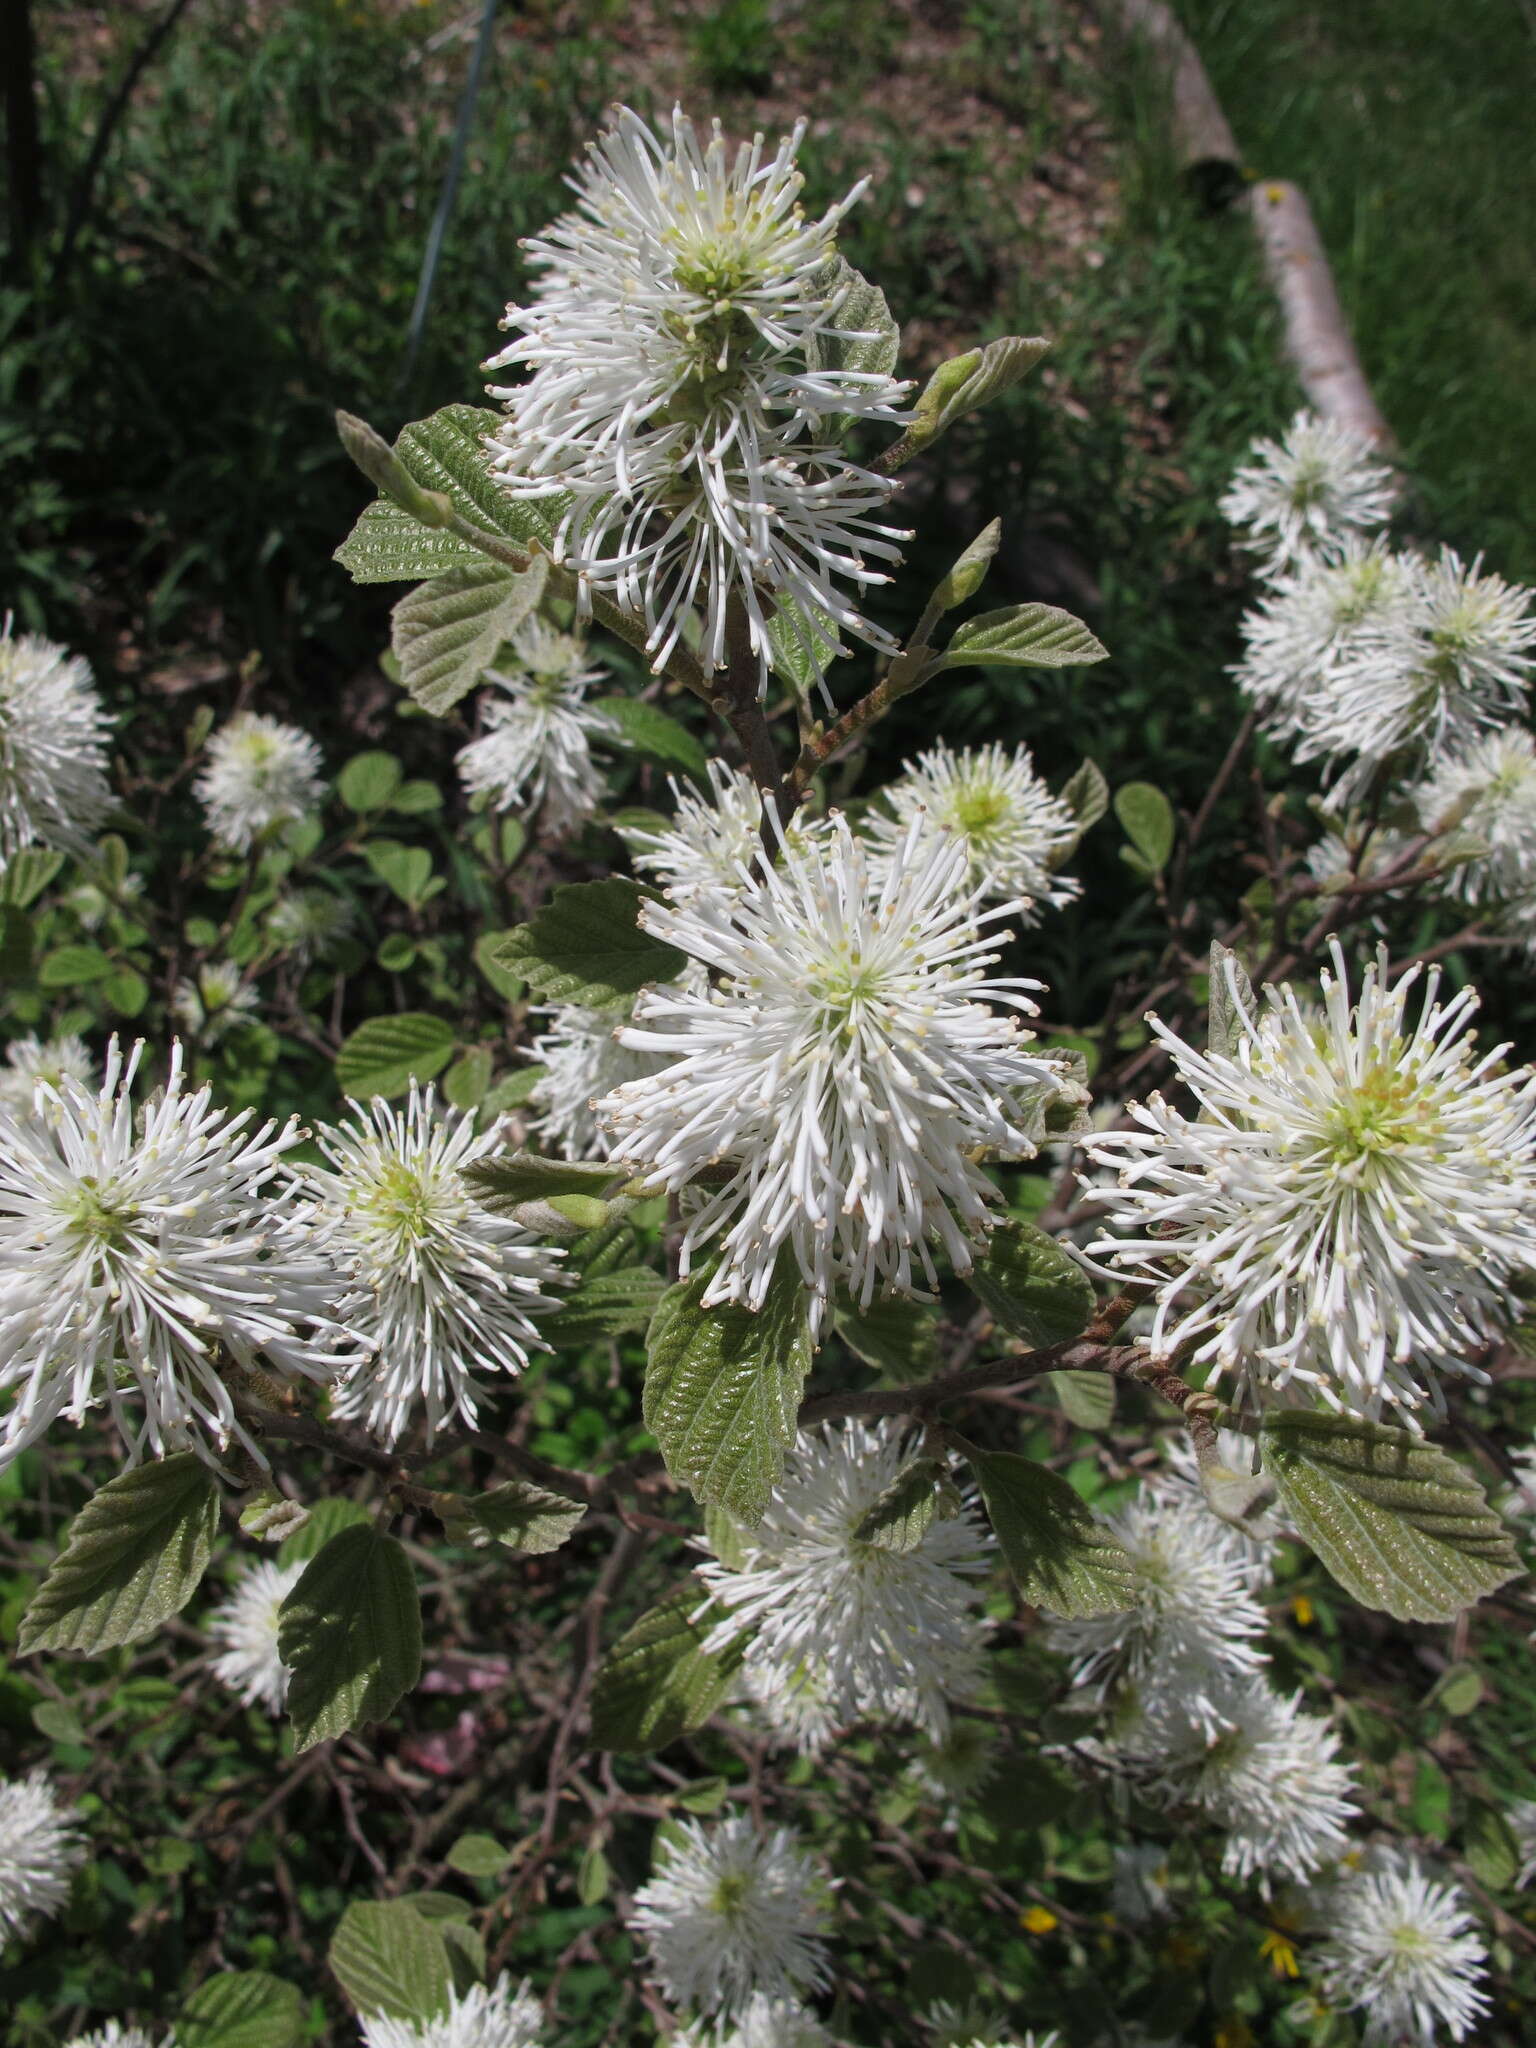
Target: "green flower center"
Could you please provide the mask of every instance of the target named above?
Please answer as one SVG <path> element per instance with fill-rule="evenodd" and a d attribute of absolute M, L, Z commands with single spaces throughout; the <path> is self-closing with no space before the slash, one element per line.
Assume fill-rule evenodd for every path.
<path fill-rule="evenodd" d="M 120 1250 L 126 1246 L 130 1229 L 139 1214 L 132 1206 L 112 1203 L 105 1198 L 99 1182 L 94 1177 L 85 1176 L 78 1182 L 74 1200 L 66 1217 L 66 1226 L 74 1237 L 88 1246 L 102 1253 Z"/>
<path fill-rule="evenodd" d="M 746 1875 L 739 1873 L 732 1873 L 724 1876 L 719 1880 L 711 1901 L 712 1909 L 729 1923 L 739 1918 L 746 1904 L 750 1890 L 750 1881 Z"/>
<path fill-rule="evenodd" d="M 951 817 L 956 828 L 971 841 L 985 841 L 1003 819 L 1009 806 L 1006 794 L 995 786 L 981 785 L 970 789 L 957 796 L 951 807 Z"/>
<path fill-rule="evenodd" d="M 1421 1146 L 1432 1125 L 1426 1120 L 1423 1096 L 1412 1074 L 1384 1065 L 1373 1070 L 1356 1088 L 1342 1091 L 1324 1126 L 1324 1148 L 1332 1161 L 1342 1167 L 1350 1167 Z"/>

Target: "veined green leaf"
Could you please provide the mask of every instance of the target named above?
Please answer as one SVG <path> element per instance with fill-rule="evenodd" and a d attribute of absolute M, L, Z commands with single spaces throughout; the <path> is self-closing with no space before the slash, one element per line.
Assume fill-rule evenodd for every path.
<path fill-rule="evenodd" d="M 279 1612 L 279 1654 L 292 1673 L 287 1703 L 299 1750 L 385 1716 L 420 1675 L 421 1625 L 415 1580 L 402 1546 L 371 1523 L 342 1529 L 311 1561 Z"/>
<path fill-rule="evenodd" d="M 1084 1618 L 1124 1611 L 1136 1604 L 1136 1583 L 1131 1559 L 1121 1544 L 1097 1519 L 1067 1481 L 1049 1469 L 1015 1454 L 969 1451 L 986 1507 L 1005 1559 L 1025 1601 L 1066 1618 Z"/>
<path fill-rule="evenodd" d="M 611 1649 L 598 1672 L 592 1695 L 592 1735 L 599 1748 L 632 1754 L 656 1750 L 702 1726 L 724 1700 L 745 1649 L 741 1638 L 719 1652 L 706 1651 L 702 1644 L 721 1614 L 710 1608 L 693 1618 L 706 1598 L 698 1584 L 689 1581 L 639 1620 Z"/>
<path fill-rule="evenodd" d="M 603 1010 L 624 1008 L 643 985 L 673 981 L 687 965 L 687 955 L 647 933 L 638 922 L 644 893 L 637 884 L 619 877 L 595 882 L 561 885 L 533 920 L 504 934 L 489 952 L 496 964 L 520 976 L 547 1001 Z"/>

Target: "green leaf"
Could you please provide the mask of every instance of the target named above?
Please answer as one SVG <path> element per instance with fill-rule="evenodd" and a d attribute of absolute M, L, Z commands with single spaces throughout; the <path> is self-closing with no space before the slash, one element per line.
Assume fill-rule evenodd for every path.
<path fill-rule="evenodd" d="M 360 1503 L 343 1497 L 327 1497 L 315 1503 L 300 1526 L 281 1543 L 277 1561 L 283 1566 L 312 1559 L 344 1528 L 370 1525 L 372 1517 Z"/>
<path fill-rule="evenodd" d="M 828 666 L 846 651 L 839 638 L 836 622 L 818 607 L 807 607 L 781 595 L 766 626 L 773 671 L 790 684 L 800 698 L 807 698 Z"/>
<path fill-rule="evenodd" d="M 913 422 L 907 436 L 914 452 L 927 446 L 965 414 L 980 407 L 1019 383 L 1031 372 L 1051 346 L 1047 339 L 1006 336 L 938 365 L 915 404 Z"/>
<path fill-rule="evenodd" d="M 451 1025 L 430 1014 L 410 1011 L 368 1019 L 344 1041 L 336 1058 L 336 1082 L 346 1096 L 365 1103 L 375 1096 L 390 1097 L 405 1094 L 413 1077 L 423 1084 L 435 1078 L 451 1060 L 457 1038 Z"/>
<path fill-rule="evenodd" d="M 505 940 L 511 937 L 513 928 L 507 930 L 482 932 L 474 943 L 473 956 L 477 967 L 493 989 L 509 1003 L 516 1001 L 522 994 L 526 985 L 521 974 L 499 965 L 495 957 L 497 947 Z"/>
<path fill-rule="evenodd" d="M 1086 758 L 1061 789 L 1060 798 L 1076 819 L 1080 833 L 1086 832 L 1104 816 L 1109 808 L 1110 794 L 1106 779 L 1094 761 Z"/>
<path fill-rule="evenodd" d="M 403 771 L 397 756 L 381 750 L 368 750 L 349 759 L 337 777 L 337 790 L 343 802 L 352 810 L 364 815 L 388 807 L 403 781 Z"/>
<path fill-rule="evenodd" d="M 93 944 L 67 944 L 57 948 L 43 959 L 36 976 L 41 987 L 49 989 L 65 989 L 89 986 L 103 981 L 115 972 L 115 964 L 105 951 Z"/>
<path fill-rule="evenodd" d="M 838 291 L 846 293 L 834 320 L 837 332 L 808 335 L 805 346 L 807 364 L 814 371 L 891 375 L 899 355 L 900 331 L 883 293 L 840 256 L 833 255 L 817 272 L 817 290 L 829 298 Z M 859 334 L 859 339 L 844 338 Z"/>
<path fill-rule="evenodd" d="M 724 1700 L 746 1648 L 741 1637 L 719 1652 L 704 1651 L 703 1641 L 722 1615 L 711 1607 L 691 1620 L 703 1597 L 699 1586 L 691 1581 L 679 1587 L 620 1638 L 599 1668 L 592 1695 L 591 1720 L 593 1741 L 601 1748 L 631 1755 L 656 1750 L 701 1727 Z"/>
<path fill-rule="evenodd" d="M 371 1523 L 343 1529 L 312 1559 L 280 1610 L 278 1638 L 280 1659 L 292 1669 L 288 1706 L 299 1751 L 363 1724 L 383 1719 L 420 1676 L 421 1630 L 417 1591 L 409 1562 L 401 1544 Z"/>
<path fill-rule="evenodd" d="M 644 893 L 635 882 L 614 878 L 595 882 L 561 885 L 532 921 L 511 929 L 490 952 L 497 965 L 520 975 L 546 1002 L 571 1003 L 598 1010 L 623 1009 L 642 986 L 673 981 L 687 966 L 687 955 L 644 932 L 638 920 Z"/>
<path fill-rule="evenodd" d="M 205 1980 L 190 1997 L 175 2022 L 174 2037 L 178 2048 L 298 2048 L 305 2034 L 305 2001 L 295 1986 L 263 1971 L 224 1973 Z"/>
<path fill-rule="evenodd" d="M 495 1215 L 508 1216 L 525 1203 L 571 1193 L 600 1195 L 620 1178 L 622 1171 L 604 1162 L 568 1162 L 522 1151 L 472 1162 L 463 1169 L 463 1179 L 477 1203 Z"/>
<path fill-rule="evenodd" d="M 930 600 L 930 607 L 941 613 L 949 611 L 968 600 L 979 588 L 997 552 L 1002 536 L 1002 522 L 995 518 L 965 549 L 936 587 Z"/>
<path fill-rule="evenodd" d="M 1415 1831 L 1443 1842 L 1449 1833 L 1453 1804 L 1453 1794 L 1450 1778 L 1431 1756 L 1421 1756 L 1415 1768 L 1412 1794 L 1409 1809 Z"/>
<path fill-rule="evenodd" d="M 64 854 L 55 850 L 29 846 L 13 856 L 0 873 L 0 901 L 24 909 L 30 906 L 42 892 L 57 876 L 64 865 Z"/>
<path fill-rule="evenodd" d="M 1091 664 L 1107 658 L 1107 650 L 1080 620 L 1066 611 L 1042 604 L 1026 604 L 985 613 L 958 628 L 948 646 L 929 669 L 930 675 L 961 666 L 1059 667 Z"/>
<path fill-rule="evenodd" d="M 635 1265 L 587 1276 L 556 1312 L 545 1316 L 542 1326 L 543 1335 L 558 1348 L 576 1349 L 624 1335 L 645 1333 L 666 1290 L 666 1281 L 651 1267 Z"/>
<path fill-rule="evenodd" d="M 1434 1706 L 1451 1717 L 1461 1717 L 1476 1710 L 1485 1696 L 1485 1687 L 1481 1674 L 1475 1665 L 1465 1662 L 1450 1665 L 1441 1675 L 1426 1698 L 1425 1706 Z"/>
<path fill-rule="evenodd" d="M 605 714 L 618 729 L 624 749 L 670 769 L 679 770 L 701 783 L 707 781 L 707 756 L 703 745 L 687 727 L 649 702 L 630 697 L 614 696 L 599 700 L 593 708 Z"/>
<path fill-rule="evenodd" d="M 187 1604 L 207 1567 L 218 1522 L 219 1494 L 210 1471 L 193 1452 L 183 1452 L 125 1471 L 100 1488 L 74 1519 L 65 1548 L 54 1562 L 21 1622 L 17 1648 L 24 1653 L 43 1649 L 87 1656 L 146 1637 Z"/>
<path fill-rule="evenodd" d="M 1095 1305 L 1094 1289 L 1080 1267 L 1054 1239 L 1020 1219 L 1009 1219 L 996 1226 L 985 1252 L 977 1259 L 968 1278 L 969 1285 L 1000 1326 L 1036 1350 L 1067 1342 L 1079 1336 L 1092 1317 Z"/>
<path fill-rule="evenodd" d="M 520 1479 L 455 1502 L 454 1532 L 457 1536 L 461 1519 L 464 1538 L 480 1547 L 494 1541 L 521 1555 L 544 1555 L 559 1549 L 568 1539 L 588 1512 L 584 1503 Z"/>
<path fill-rule="evenodd" d="M 504 419 L 496 410 L 453 404 L 402 429 L 394 449 L 416 483 L 447 496 L 455 511 L 478 527 L 522 547 L 548 548 L 568 502 L 566 494 L 555 492 L 538 499 L 513 498 L 490 473 L 484 442 Z"/>
<path fill-rule="evenodd" d="M 1114 813 L 1150 873 L 1158 873 L 1165 867 L 1173 849 L 1176 827 L 1172 806 L 1161 790 L 1148 783 L 1136 782 L 1122 786 L 1114 795 Z"/>
<path fill-rule="evenodd" d="M 529 1101 L 538 1085 L 549 1070 L 541 1064 L 529 1064 L 518 1068 L 495 1083 L 484 1098 L 481 1107 L 486 1118 L 500 1115 Z"/>
<path fill-rule="evenodd" d="M 1465 1608 L 1522 1573 L 1523 1567 L 1508 1527 L 1489 1505 L 1478 1482 L 1442 1449 L 1406 1432 L 1344 1416 L 1284 1410 L 1266 1416 L 1261 1435 L 1264 1468 L 1273 1476 L 1285 1516 L 1341 1585 L 1363 1604 L 1401 1619 L 1448 1623 Z"/>
<path fill-rule="evenodd" d="M 813 1355 L 804 1284 L 790 1255 L 782 1250 L 762 1309 L 755 1313 L 729 1304 L 705 1309 L 700 1300 L 713 1274 L 703 1269 L 664 1293 L 650 1324 L 642 1408 L 645 1424 L 657 1438 L 670 1474 L 686 1483 L 701 1502 L 717 1502 L 744 1524 L 758 1523 L 781 1472 L 785 1448 L 794 1440 L 799 1403 Z"/>
<path fill-rule="evenodd" d="M 861 1309 L 842 1298 L 834 1306 L 834 1329 L 857 1356 L 896 1383 L 929 1377 L 938 1367 L 937 1327 L 932 1310 L 919 1302 L 893 1295 Z"/>
<path fill-rule="evenodd" d="M 912 1460 L 881 1494 L 854 1530 L 855 1540 L 899 1555 L 917 1549 L 935 1519 L 951 1517 L 960 1503 L 946 1464 L 941 1458 L 921 1457 Z"/>
<path fill-rule="evenodd" d="M 1464 1858 L 1477 1880 L 1490 1890 L 1501 1891 L 1511 1888 L 1516 1882 L 1523 1860 L 1519 1843 L 1505 1814 L 1488 1802 L 1475 1802 L 1470 1808 L 1462 1832 Z"/>
<path fill-rule="evenodd" d="M 511 1852 L 493 1837 L 482 1833 L 466 1833 L 455 1840 L 446 1853 L 445 1861 L 450 1868 L 463 1875 L 473 1878 L 492 1878 L 501 1872 L 511 1860 Z"/>
<path fill-rule="evenodd" d="M 1016 1455 L 967 1450 L 980 1484 L 985 1504 L 1005 1560 L 1025 1601 L 1066 1618 L 1084 1618 L 1125 1611 L 1136 1605 L 1136 1582 L 1131 1559 L 1120 1543 L 1097 1519 L 1068 1482 L 1048 1468 Z"/>
<path fill-rule="evenodd" d="M 443 1078 L 443 1095 L 450 1105 L 461 1110 L 470 1110 L 480 1107 L 489 1090 L 493 1071 L 493 1057 L 488 1047 L 478 1046 L 471 1048 L 450 1066 Z"/>
<path fill-rule="evenodd" d="M 405 1900 L 355 1902 L 346 1908 L 332 1938 L 326 1960 L 356 2010 L 410 2020 L 425 2020 L 446 2012 L 453 1984 L 448 1953 L 438 1926 Z"/>
<path fill-rule="evenodd" d="M 116 1014 L 130 1018 L 139 1016 L 147 1004 L 150 988 L 144 976 L 130 966 L 119 966 L 100 985 L 103 997 Z"/>
<path fill-rule="evenodd" d="M 608 1894 L 611 1887 L 611 1873 L 607 1858 L 600 1844 L 593 1842 L 585 1851 L 578 1866 L 576 1884 L 577 1895 L 581 1905 L 589 1908 L 599 1905 Z"/>
<path fill-rule="evenodd" d="M 1104 1372 L 1071 1370 L 1052 1373 L 1046 1377 L 1064 1414 L 1079 1427 L 1097 1431 L 1107 1428 L 1113 1419 L 1115 1404 L 1115 1382 L 1112 1375 Z"/>
<path fill-rule="evenodd" d="M 24 910 L 13 904 L 0 903 L 0 982 L 15 984 L 25 979 L 30 972 L 34 948 L 32 925 Z"/>
<path fill-rule="evenodd" d="M 431 854 L 425 849 L 386 838 L 366 841 L 361 849 L 364 858 L 377 877 L 408 906 L 419 907 L 432 892 L 433 866 Z"/>
<path fill-rule="evenodd" d="M 399 665 L 402 684 L 416 703 L 433 716 L 443 716 L 477 684 L 483 671 L 494 663 L 498 650 L 540 604 L 548 574 L 548 558 L 540 554 L 526 571 L 518 572 L 485 558 L 439 576 L 409 592 L 393 607 L 391 646 Z"/>
<path fill-rule="evenodd" d="M 32 1708 L 31 1717 L 33 1726 L 50 1741 L 73 1745 L 84 1745 L 87 1740 L 86 1730 L 74 1706 L 67 1700 L 44 1699 Z"/>
<path fill-rule="evenodd" d="M 391 799 L 389 807 L 396 814 L 416 816 L 439 810 L 443 807 L 443 792 L 436 784 L 425 779 L 412 779 L 403 783 Z"/>
<path fill-rule="evenodd" d="M 1242 1012 L 1253 1015 L 1254 1005 L 1251 982 L 1234 952 L 1215 940 L 1210 949 L 1208 1047 L 1211 1052 L 1232 1056 L 1244 1037 L 1241 1020 Z"/>
<path fill-rule="evenodd" d="M 381 498 L 364 510 L 344 543 L 334 552 L 333 559 L 346 568 L 357 584 L 375 584 L 394 581 L 419 581 L 483 559 L 475 548 L 448 530 L 424 526 L 391 500 Z"/>

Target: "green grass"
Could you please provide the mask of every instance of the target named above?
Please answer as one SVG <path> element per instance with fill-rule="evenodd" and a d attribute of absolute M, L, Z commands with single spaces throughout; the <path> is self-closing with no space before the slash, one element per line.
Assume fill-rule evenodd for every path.
<path fill-rule="evenodd" d="M 1422 489 L 1429 526 L 1470 553 L 1486 549 L 1492 566 L 1524 581 L 1536 577 L 1536 277 L 1530 258 L 1531 222 L 1536 216 L 1536 150 L 1530 111 L 1536 76 L 1536 19 L 1514 0 L 1351 0 L 1179 0 L 1178 11 L 1196 41 L 1248 165 L 1257 173 L 1296 179 L 1311 201 L 1369 378 Z"/>

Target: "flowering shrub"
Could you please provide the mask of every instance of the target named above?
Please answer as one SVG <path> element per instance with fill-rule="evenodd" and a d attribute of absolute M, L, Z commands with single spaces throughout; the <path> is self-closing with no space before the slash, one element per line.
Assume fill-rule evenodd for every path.
<path fill-rule="evenodd" d="M 672 2038 L 698 2048 L 819 2043 L 1097 2044 L 1218 2026 L 1217 2040 L 1414 2043 L 1478 2038 L 1513 1894 L 1535 1867 L 1529 1804 L 1470 1797 L 1459 1830 L 1405 1829 L 1352 1701 L 1304 1684 L 1303 1610 L 1452 1630 L 1523 1571 L 1514 1533 L 1474 1466 L 1512 1476 L 1486 1393 L 1519 1350 L 1536 1257 L 1536 1074 L 1475 1034 L 1476 993 L 1436 963 L 1528 943 L 1536 911 L 1531 740 L 1519 726 L 1536 637 L 1529 592 L 1388 537 L 1396 479 L 1365 447 L 1305 416 L 1239 470 L 1225 507 L 1260 579 L 1235 680 L 1250 709 L 1194 814 L 1087 761 L 1055 788 L 1022 741 L 929 746 L 883 787 L 857 788 L 868 738 L 895 702 L 922 690 L 940 725 L 947 673 L 1089 666 L 1105 651 L 1077 618 L 1038 602 L 969 613 L 1000 542 L 986 527 L 932 592 L 903 590 L 897 479 L 953 423 L 1029 374 L 1047 344 L 1006 336 L 905 385 L 889 308 L 835 247 L 859 187 L 813 221 L 799 205 L 798 130 L 772 154 L 618 112 L 575 179 L 576 204 L 535 243 L 532 303 L 508 308 L 498 411 L 452 406 L 385 443 L 345 414 L 342 439 L 379 492 L 337 554 L 359 582 L 401 582 L 389 664 L 413 719 L 458 721 L 457 792 L 376 750 L 328 768 L 310 735 L 246 704 L 158 777 L 118 764 L 84 664 L 30 636 L 0 645 L 0 886 L 11 1042 L 0 1097 L 0 1483 L 78 1429 L 92 1486 L 17 1623 L 18 1668 L 40 1682 L 188 1626 L 210 1565 L 228 1582 L 197 1639 L 196 1684 L 284 1728 L 278 1800 L 325 1771 L 376 1884 L 334 1918 L 323 1994 L 290 1955 L 205 1955 L 187 1997 L 136 1987 L 92 2039 L 275 2048 L 316 2037 L 310 1997 L 345 1998 L 370 2048 Z M 1128 872 L 1165 927 L 1104 1018 L 1064 1018 L 1030 963 L 1031 932 L 1070 904 L 1096 909 L 1070 864 L 1113 807 Z M 18 1943 L 67 1906 L 94 1817 L 37 1774 L 0 1787 L 0 1923 Z M 1189 888 L 1190 861 L 1257 731 L 1302 771 L 1284 799 L 1264 793 L 1242 900 L 1215 907 Z M 395 1741 L 408 1696 L 510 1687 L 509 1615 L 565 1586 L 566 1611 L 515 1669 L 532 1734 L 487 1753 L 478 1715 Z M 1105 1987 L 1090 1930 L 1154 1925 L 1195 1902 L 1229 1945 L 1207 1992 L 1138 1957 Z M 457 1774 L 444 1825 L 420 1816 L 392 1873 L 357 1808 Z M 552 1972 L 513 1962 L 519 1913 L 557 1885 L 589 1912 Z M 602 2010 L 572 1987 L 615 1920 L 633 1965 Z M 516 1846 L 491 1833 L 489 1780 L 534 1770 Z M 931 1931 L 881 1894 L 882 1859 L 931 1889 Z M 1066 1929 L 1061 1970 L 1021 1971 L 1017 1939 Z M 577 1387 L 609 1400 L 594 1435 L 555 1427 Z M 844 686 L 845 637 L 880 658 L 862 695 Z M 496 1888 L 478 1921 L 443 1873 Z M 1093 1918 L 1059 1892 L 1112 1885 Z M 406 836 L 455 802 L 434 849 Z M 1068 1815 L 1104 1855 L 1063 1849 Z"/>

